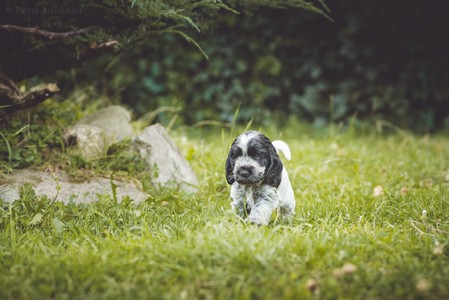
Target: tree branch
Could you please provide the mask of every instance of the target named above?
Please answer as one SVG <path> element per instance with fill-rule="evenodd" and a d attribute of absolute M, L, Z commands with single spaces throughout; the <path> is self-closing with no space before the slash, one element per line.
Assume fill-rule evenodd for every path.
<path fill-rule="evenodd" d="M 8 113 L 27 108 L 34 106 L 42 102 L 48 98 L 60 91 L 57 85 L 53 83 L 51 83 L 40 89 L 29 93 L 21 97 L 17 95 L 9 95 L 8 92 L 3 89 L 0 89 L 0 96 L 6 97 L 6 99 L 0 99 L 0 103 L 4 102 L 5 105 L 0 105 L 0 118 L 4 117 Z"/>
<path fill-rule="evenodd" d="M 59 89 L 56 84 L 48 84 L 44 89 L 40 90 L 34 91 L 24 96 L 21 102 L 17 104 L 14 108 L 14 110 L 22 109 L 31 107 L 36 105 L 42 102 L 48 98 L 59 92 Z"/>
<path fill-rule="evenodd" d="M 83 28 L 78 30 L 66 32 L 52 32 L 40 29 L 37 27 L 22 27 L 14 25 L 0 25 L 0 30 L 12 32 L 15 32 L 27 34 L 31 34 L 35 35 L 49 39 L 63 39 L 78 35 L 84 34 L 90 32 L 96 28 L 92 27 Z"/>
<path fill-rule="evenodd" d="M 12 93 L 14 93 L 18 95 L 21 95 L 21 93 L 19 89 L 15 83 L 5 75 L 4 74 L 0 72 L 0 90 L 5 89 L 10 89 Z"/>

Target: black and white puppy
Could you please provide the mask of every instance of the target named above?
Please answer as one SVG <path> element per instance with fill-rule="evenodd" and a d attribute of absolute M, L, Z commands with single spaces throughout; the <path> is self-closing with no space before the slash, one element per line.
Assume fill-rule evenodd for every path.
<path fill-rule="evenodd" d="M 272 142 L 263 134 L 257 131 L 246 131 L 235 139 L 231 147 L 226 163 L 226 177 L 227 181 L 231 186 L 231 196 L 232 200 L 231 205 L 239 216 L 259 225 L 267 225 L 269 221 L 273 211 L 277 209 L 281 214 L 284 217 L 294 213 L 295 205 L 295 199 L 291 184 L 289 180 L 287 172 L 280 159 L 277 151 L 281 150 L 289 161 L 291 157 L 290 149 L 285 142 L 277 140 Z"/>

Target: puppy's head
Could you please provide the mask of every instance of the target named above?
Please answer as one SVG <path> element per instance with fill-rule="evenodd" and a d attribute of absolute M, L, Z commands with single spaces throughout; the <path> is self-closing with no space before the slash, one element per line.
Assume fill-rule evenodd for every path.
<path fill-rule="evenodd" d="M 262 133 L 255 131 L 246 131 L 235 139 L 232 145 L 226 161 L 226 179 L 229 184 L 236 182 L 243 185 L 266 184 L 277 188 L 280 184 L 283 165 L 274 147 L 269 139 Z"/>

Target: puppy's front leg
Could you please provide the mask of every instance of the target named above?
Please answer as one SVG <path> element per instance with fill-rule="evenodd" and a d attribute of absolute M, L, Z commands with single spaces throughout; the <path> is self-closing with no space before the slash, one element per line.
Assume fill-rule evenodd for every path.
<path fill-rule="evenodd" d="M 264 187 L 255 193 L 254 198 L 256 202 L 253 207 L 249 216 L 249 220 L 253 223 L 259 225 L 268 225 L 272 213 L 276 208 L 278 206 L 279 200 L 276 189 L 273 187 L 268 187 Z"/>
<path fill-rule="evenodd" d="M 244 218 L 246 217 L 246 213 L 245 202 L 246 192 L 243 186 L 241 186 L 237 183 L 234 183 L 231 188 L 231 197 L 233 201 L 231 202 L 231 206 L 235 211 L 239 217 Z"/>

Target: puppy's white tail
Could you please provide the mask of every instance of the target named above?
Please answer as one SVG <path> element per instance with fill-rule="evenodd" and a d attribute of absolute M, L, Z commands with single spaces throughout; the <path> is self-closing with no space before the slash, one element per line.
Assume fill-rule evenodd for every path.
<path fill-rule="evenodd" d="M 279 150 L 280 151 L 283 153 L 287 160 L 291 160 L 291 153 L 289 147 L 287 143 L 281 140 L 276 140 L 272 142 L 273 145 L 279 154 Z"/>

